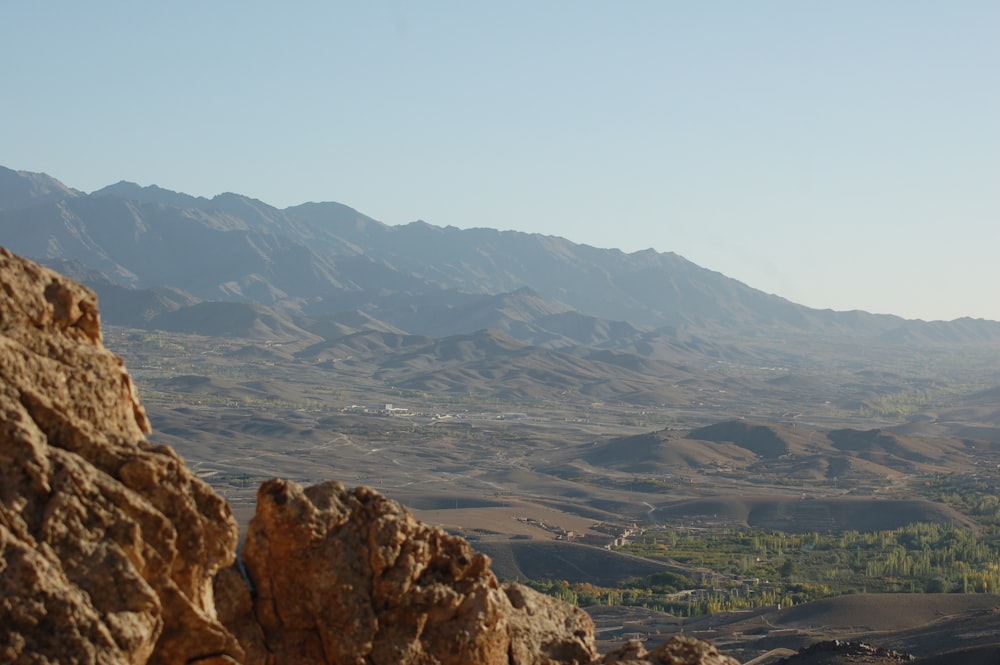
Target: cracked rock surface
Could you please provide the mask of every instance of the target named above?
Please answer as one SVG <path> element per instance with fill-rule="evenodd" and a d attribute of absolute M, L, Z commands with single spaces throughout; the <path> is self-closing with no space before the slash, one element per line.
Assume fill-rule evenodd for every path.
<path fill-rule="evenodd" d="M 238 530 L 227 504 L 197 478 L 169 448 L 152 447 L 144 437 L 150 426 L 121 360 L 102 346 L 96 298 L 87 288 L 0 248 L 0 662 L 63 663 L 160 663 L 241 660 L 243 651 L 216 618 L 211 581 L 217 570 L 233 563 Z"/>

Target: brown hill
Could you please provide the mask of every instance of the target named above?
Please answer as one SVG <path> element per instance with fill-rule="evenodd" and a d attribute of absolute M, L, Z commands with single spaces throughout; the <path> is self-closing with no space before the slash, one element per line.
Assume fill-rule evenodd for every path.
<path fill-rule="evenodd" d="M 573 449 L 573 455 L 565 455 L 564 463 L 636 473 L 673 475 L 710 469 L 735 473 L 756 473 L 805 480 L 831 481 L 837 479 L 871 480 L 908 474 L 974 469 L 982 451 L 995 451 L 996 445 L 986 441 L 965 441 L 943 436 L 913 436 L 886 430 L 839 429 L 827 432 L 806 426 L 738 419 L 718 423 L 686 432 L 679 430 L 664 430 L 592 443 Z"/>
<path fill-rule="evenodd" d="M 573 457 L 595 468 L 620 470 L 625 472 L 650 474 L 655 473 L 676 474 L 685 470 L 706 468 L 723 459 L 728 464 L 744 467 L 753 462 L 757 457 L 742 447 L 730 442 L 691 441 L 684 436 L 683 432 L 664 430 L 580 446 L 575 449 Z"/>
<path fill-rule="evenodd" d="M 804 436 L 790 428 L 742 420 L 733 420 L 694 430 L 688 433 L 689 439 L 719 442 L 731 442 L 763 458 L 774 459 L 790 453 L 792 449 L 791 439 L 797 442 L 809 438 L 808 433 Z"/>
<path fill-rule="evenodd" d="M 819 600 L 782 610 L 769 619 L 776 625 L 787 628 L 792 627 L 806 628 L 823 627 L 847 634 L 855 634 L 859 632 L 887 632 L 904 630 L 931 624 L 944 618 L 963 614 L 972 610 L 992 609 L 1000 605 L 1000 596 L 992 594 L 855 594 Z"/>
<path fill-rule="evenodd" d="M 856 594 L 824 599 L 786 608 L 770 608 L 756 612 L 723 614 L 696 625 L 695 630 L 710 623 L 718 642 L 735 651 L 765 655 L 759 662 L 773 664 L 784 662 L 790 665 L 846 665 L 854 663 L 879 663 L 915 662 L 941 665 L 953 663 L 991 663 L 998 650 L 996 631 L 999 596 L 995 594 Z M 766 653 L 777 654 L 789 651 L 796 652 L 785 661 L 766 657 Z M 908 658 L 900 659 L 900 654 L 913 654 Z"/>

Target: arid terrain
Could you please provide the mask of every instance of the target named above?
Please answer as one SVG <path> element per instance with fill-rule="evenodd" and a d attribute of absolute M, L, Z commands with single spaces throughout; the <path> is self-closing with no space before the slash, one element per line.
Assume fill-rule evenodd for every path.
<path fill-rule="evenodd" d="M 665 570 L 696 576 L 708 569 L 688 563 L 660 561 L 627 553 L 616 537 L 658 529 L 718 532 L 735 529 L 799 533 L 878 532 L 921 522 L 979 529 L 975 518 L 936 498 L 928 486 L 945 478 L 973 477 L 995 484 L 1000 456 L 1000 408 L 991 400 L 995 390 L 961 391 L 944 382 L 928 402 L 900 417 L 848 411 L 847 402 L 865 399 L 854 387 L 832 381 L 828 387 L 838 401 L 812 401 L 795 414 L 777 405 L 788 384 L 801 382 L 792 372 L 764 370 L 779 387 L 771 394 L 705 393 L 707 385 L 728 379 L 723 368 L 690 385 L 665 386 L 676 398 L 658 408 L 588 400 L 578 394 L 506 401 L 482 396 L 401 388 L 372 376 L 371 363 L 392 361 L 383 347 L 336 362 L 315 358 L 306 342 L 210 337 L 109 327 L 105 342 L 125 358 L 153 423 L 152 441 L 171 445 L 230 503 L 245 526 L 259 482 L 277 476 L 308 484 L 330 479 L 373 487 L 411 507 L 419 518 L 465 537 L 493 558 L 496 574 L 515 580 L 558 580 L 612 587 Z M 633 606 L 589 606 L 604 644 L 683 632 L 707 638 L 746 661 L 778 649 L 798 649 L 823 639 L 856 639 L 920 655 L 939 653 L 948 645 L 991 643 L 998 597 L 992 594 L 890 594 L 860 593 L 789 607 L 772 606 L 686 618 Z"/>

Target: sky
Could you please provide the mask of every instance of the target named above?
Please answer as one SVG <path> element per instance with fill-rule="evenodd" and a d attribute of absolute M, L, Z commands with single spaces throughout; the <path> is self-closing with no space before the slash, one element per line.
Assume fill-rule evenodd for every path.
<path fill-rule="evenodd" d="M 756 288 L 811 307 L 870 311 L 923 319 L 1000 318 L 1000 2 L 967 0 L 599 1 L 586 0 L 265 2 L 221 0 L 164 2 L 50 0 L 3 3 L 0 22 L 0 166 L 45 173 L 86 192 L 123 180 L 209 197 L 230 190 L 282 207 L 310 201 L 339 201 L 391 226 L 421 219 L 438 226 L 487 227 L 559 236 L 597 247 L 672 252 Z"/>

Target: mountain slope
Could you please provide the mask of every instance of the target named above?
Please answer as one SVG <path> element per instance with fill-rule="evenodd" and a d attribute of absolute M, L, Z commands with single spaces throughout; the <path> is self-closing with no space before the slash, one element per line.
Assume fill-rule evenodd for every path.
<path fill-rule="evenodd" d="M 81 196 L 81 193 L 66 186 L 54 178 L 43 173 L 34 173 L 23 171 L 16 171 L 0 166 L 0 210 L 10 210 L 24 208 L 45 203 Z"/>
<path fill-rule="evenodd" d="M 556 237 L 479 228 L 437 227 L 421 221 L 391 228 L 339 203 L 308 203 L 281 210 L 249 197 L 227 192 L 209 199 L 121 181 L 86 196 L 47 176 L 4 169 L 0 174 L 0 243 L 19 253 L 44 260 L 76 260 L 127 288 L 172 287 L 206 300 L 230 300 L 274 304 L 315 316 L 356 310 L 403 332 L 442 336 L 491 327 L 532 343 L 553 346 L 581 344 L 611 348 L 632 344 L 631 352 L 692 343 L 688 351 L 737 342 L 737 355 L 746 354 L 748 344 L 803 357 L 782 335 L 804 335 L 811 339 L 862 341 L 888 345 L 1000 343 L 1000 323 L 967 319 L 929 324 L 882 315 L 809 309 L 698 266 L 677 255 L 649 250 L 631 253 L 595 248 Z M 652 330 L 661 337 L 658 344 L 647 343 Z M 722 357 L 733 351 L 718 347 L 710 351 Z M 525 288 L 534 301 L 526 311 Z"/>
<path fill-rule="evenodd" d="M 260 305 L 234 302 L 203 302 L 159 314 L 150 320 L 149 326 L 160 330 L 201 335 L 279 341 L 295 341 L 304 345 L 318 343 L 321 339 L 298 326 L 289 315 Z"/>

